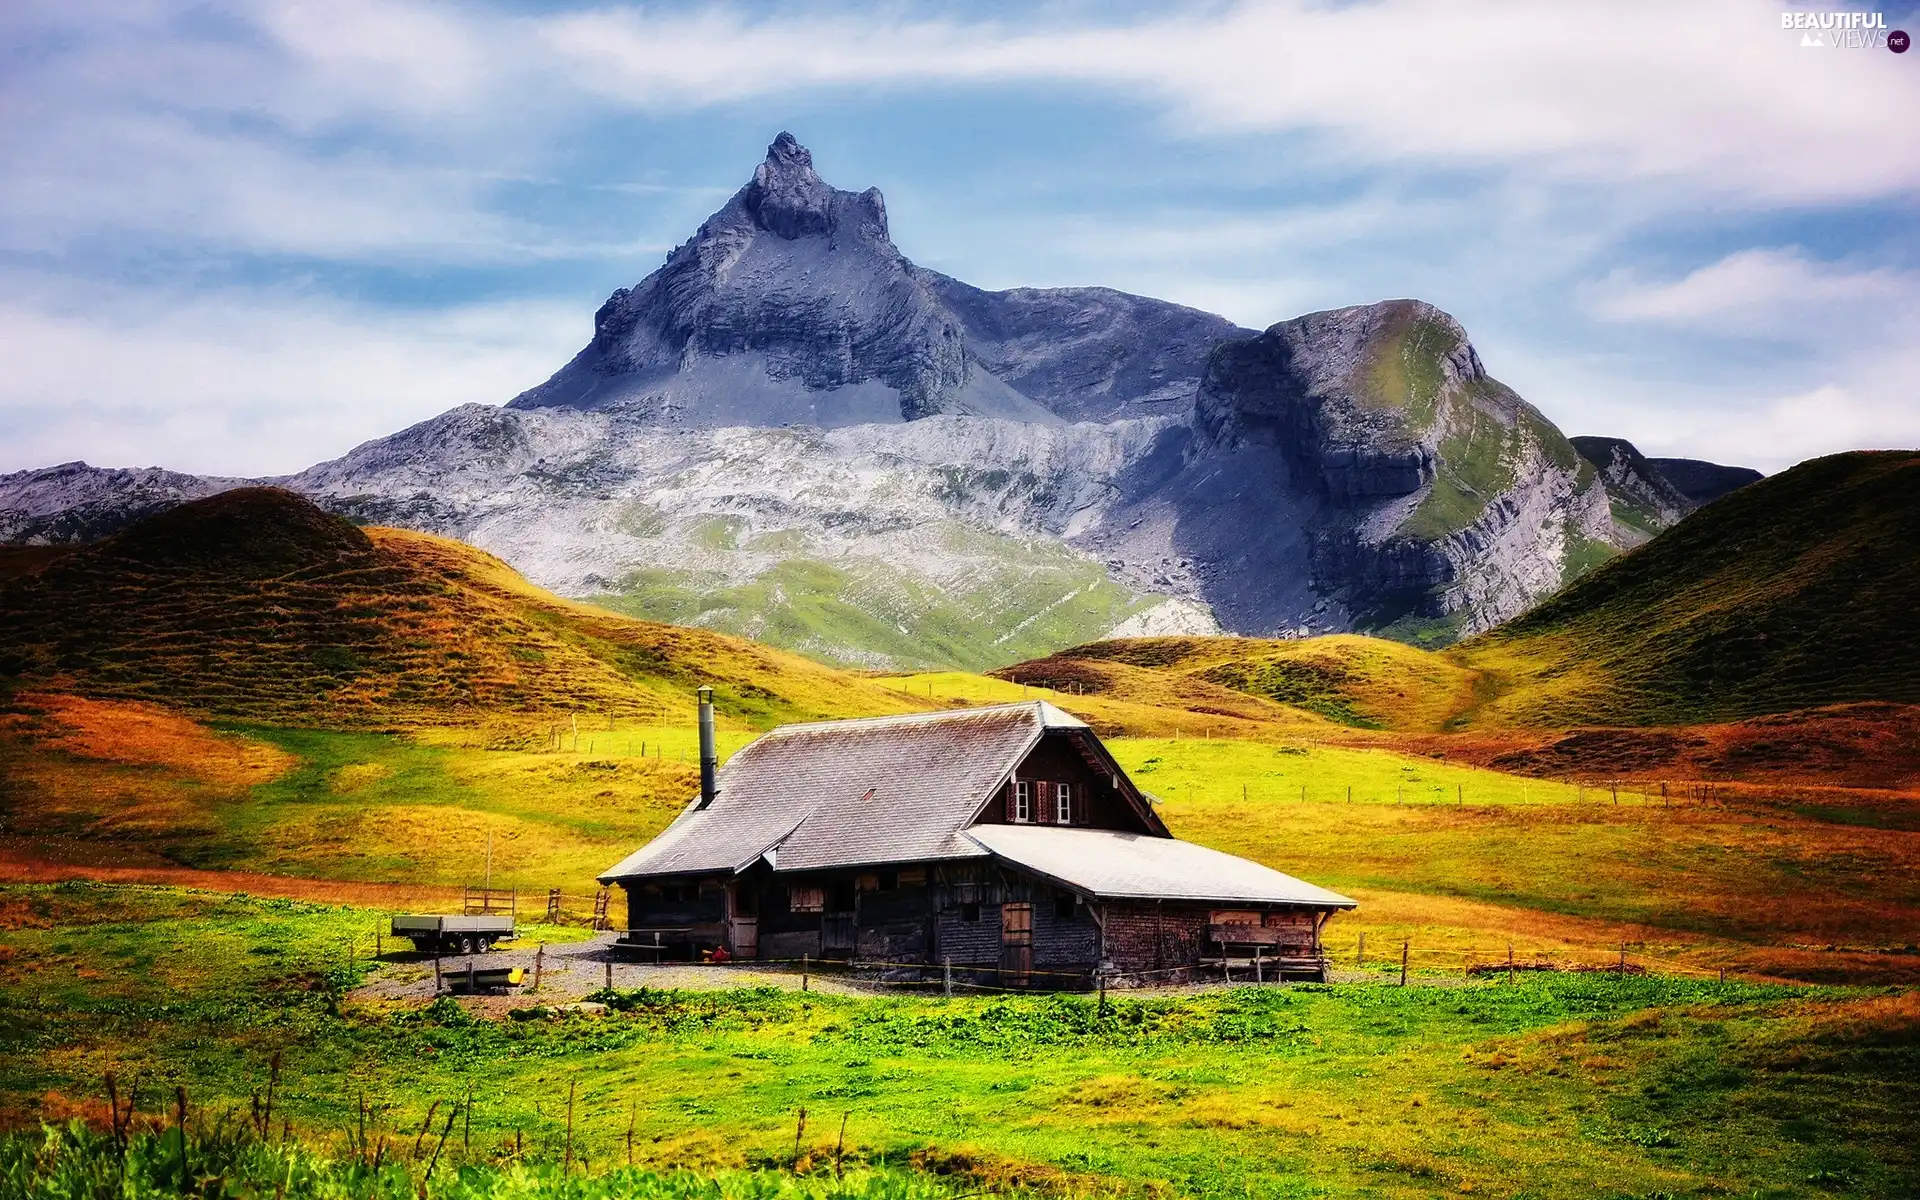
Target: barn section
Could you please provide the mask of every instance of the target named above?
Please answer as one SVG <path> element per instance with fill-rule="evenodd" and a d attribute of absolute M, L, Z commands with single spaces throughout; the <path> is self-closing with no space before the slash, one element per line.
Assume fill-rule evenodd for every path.
<path fill-rule="evenodd" d="M 718 951 L 734 959 L 842 961 L 907 977 L 952 969 L 958 978 L 1012 986 L 1085 987 L 1102 978 L 1177 981 L 1205 965 L 1258 959 L 1276 972 L 1323 977 L 1320 931 L 1327 919 L 1355 902 L 1258 864 L 1175 839 L 1088 725 L 1044 701 L 1011 705 L 779 727 L 739 751 L 721 771 L 703 771 L 703 791 L 660 836 L 600 876 L 628 893 L 629 927 L 618 946 L 633 956 L 687 959 Z"/>

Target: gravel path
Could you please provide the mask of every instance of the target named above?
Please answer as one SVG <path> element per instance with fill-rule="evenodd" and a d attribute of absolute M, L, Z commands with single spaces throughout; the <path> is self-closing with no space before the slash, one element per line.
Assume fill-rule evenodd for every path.
<path fill-rule="evenodd" d="M 605 933 L 586 941 L 546 945 L 542 956 L 539 992 L 532 989 L 537 947 L 521 944 L 470 957 L 481 968 L 520 967 L 525 969 L 525 984 L 501 996 L 476 997 L 476 1008 L 487 1010 L 571 1003 L 606 986 L 608 965 L 611 961 L 614 987 L 624 989 L 644 987 L 710 990 L 770 985 L 794 990 L 801 989 L 800 973 L 747 964 L 712 965 L 680 963 L 659 965 L 614 959 L 610 951 L 617 934 Z M 426 1002 L 436 995 L 432 956 L 409 951 L 389 953 L 374 967 L 365 984 L 351 993 L 350 999 L 363 1002 Z M 873 988 L 830 976 L 812 975 L 808 982 L 812 990 L 836 994 L 871 994 Z M 443 979 L 464 972 L 470 956 L 451 955 L 440 958 Z"/>

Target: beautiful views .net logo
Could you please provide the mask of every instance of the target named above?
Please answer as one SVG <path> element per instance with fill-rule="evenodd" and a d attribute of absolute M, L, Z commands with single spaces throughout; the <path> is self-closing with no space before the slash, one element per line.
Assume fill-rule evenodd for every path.
<path fill-rule="evenodd" d="M 1911 43 L 1908 35 L 1901 30 L 1888 30 L 1884 14 L 1856 12 L 1786 12 L 1781 14 L 1781 29 L 1801 31 L 1800 45 L 1805 48 L 1887 49 L 1903 54 Z"/>

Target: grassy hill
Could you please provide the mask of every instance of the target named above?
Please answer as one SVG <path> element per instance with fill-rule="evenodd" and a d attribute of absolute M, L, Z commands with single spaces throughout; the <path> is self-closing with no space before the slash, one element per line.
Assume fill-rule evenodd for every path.
<path fill-rule="evenodd" d="M 1179 637 L 1120 639 L 1083 646 L 993 672 L 996 678 L 1074 691 L 1079 694 L 1225 715 L 1252 697 L 1362 729 L 1436 730 L 1473 700 L 1475 674 L 1442 656 L 1394 641 L 1357 635 L 1334 635 L 1303 640 Z"/>
<path fill-rule="evenodd" d="M 479 877 L 490 841 L 497 880 L 577 889 L 626 849 L 657 833 L 697 786 L 692 688 L 713 684 L 726 748 L 781 720 L 908 711 L 916 702 L 871 680 L 724 634 L 638 621 L 534 589 L 498 559 L 457 542 L 412 532 L 358 528 L 285 491 L 248 488 L 179 507 L 91 547 L 0 556 L 0 663 L 7 701 L 0 708 L 0 821 L 24 858 L 144 867 L 242 868 L 328 879 L 454 884 Z"/>
<path fill-rule="evenodd" d="M 17 673 L 0 715 L 0 879 L 97 870 L 168 881 L 182 868 L 305 877 L 317 888 L 387 882 L 442 887 L 480 879 L 585 898 L 595 873 L 660 830 L 696 787 L 690 686 L 709 678 L 721 687 L 723 754 L 776 720 L 1006 701 L 1039 694 L 1093 722 L 1183 835 L 1349 891 L 1365 908 L 1342 926 L 1440 946 L 1657 944 L 1701 967 L 1728 963 L 1807 978 L 1899 976 L 1909 960 L 1887 956 L 1916 937 L 1908 866 L 1920 852 L 1910 801 L 1896 795 L 1738 793 L 1752 811 L 1674 802 L 1657 782 L 1716 778 L 1741 755 L 1825 780 L 1877 745 L 1896 753 L 1914 726 L 1867 706 L 1816 723 L 1748 722 L 1682 737 L 1654 728 L 1629 745 L 1614 731 L 1445 732 L 1463 714 L 1484 714 L 1502 677 L 1467 660 L 1360 636 L 1291 641 L 1166 638 L 1095 644 L 985 677 L 954 673 L 887 680 L 840 671 L 711 632 L 653 625 L 538 592 L 493 558 L 442 539 L 350 526 L 280 492 L 211 499 L 87 549 L 30 556 L 0 591 L 0 647 Z M 1600 802 L 1595 780 L 1646 779 L 1626 806 Z M 1910 787 L 1916 769 L 1888 760 L 1865 786 Z"/>
<path fill-rule="evenodd" d="M 754 728 L 803 717 L 884 713 L 909 707 L 897 694 L 810 660 L 726 635 L 627 618 L 535 589 L 494 556 L 443 538 L 392 529 L 361 529 L 286 491 L 258 488 L 223 493 L 150 518 L 103 542 L 59 555 L 15 555 L 16 573 L 0 582 L 0 672 L 18 686 L 162 704 L 198 716 L 275 724 L 345 727 L 458 724 L 501 713 L 543 722 L 585 715 L 654 722 L 685 710 L 692 687 L 710 682 L 722 712 Z"/>
<path fill-rule="evenodd" d="M 1857 452 L 1818 459 L 1749 485 L 1692 514 L 1657 539 L 1590 574 L 1540 607 L 1454 650 L 1452 660 L 1487 676 L 1489 700 L 1470 715 L 1472 724 L 1541 726 L 1691 724 L 1854 702 L 1920 703 L 1920 639 L 1913 634 L 1920 584 L 1920 452 Z"/>
<path fill-rule="evenodd" d="M 1077 647 L 993 673 L 1004 680 L 1062 687 L 1092 695 L 1198 708 L 1207 688 L 1294 706 L 1349 727 L 1410 732 L 1474 729 L 1728 724 L 1771 714 L 1862 704 L 1920 705 L 1920 641 L 1911 632 L 1920 601 L 1920 452 L 1860 452 L 1819 459 L 1745 487 L 1694 513 L 1651 542 L 1597 569 L 1539 607 L 1488 633 L 1441 653 L 1350 634 L 1288 642 L 1238 638 L 1125 639 Z M 1855 710 L 1835 718 L 1855 725 L 1880 710 Z"/>

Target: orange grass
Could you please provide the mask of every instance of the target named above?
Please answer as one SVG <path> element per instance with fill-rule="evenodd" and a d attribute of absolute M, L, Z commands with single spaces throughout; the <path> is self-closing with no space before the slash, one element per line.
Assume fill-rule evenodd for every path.
<path fill-rule="evenodd" d="M 274 747 L 238 734 L 220 733 L 153 703 L 101 700 L 51 693 L 25 693 L 12 698 L 16 711 L 0 715 L 0 728 L 11 728 L 43 747 L 79 758 L 136 767 L 153 767 L 214 785 L 242 788 L 271 780 L 295 765 L 298 759 Z"/>

